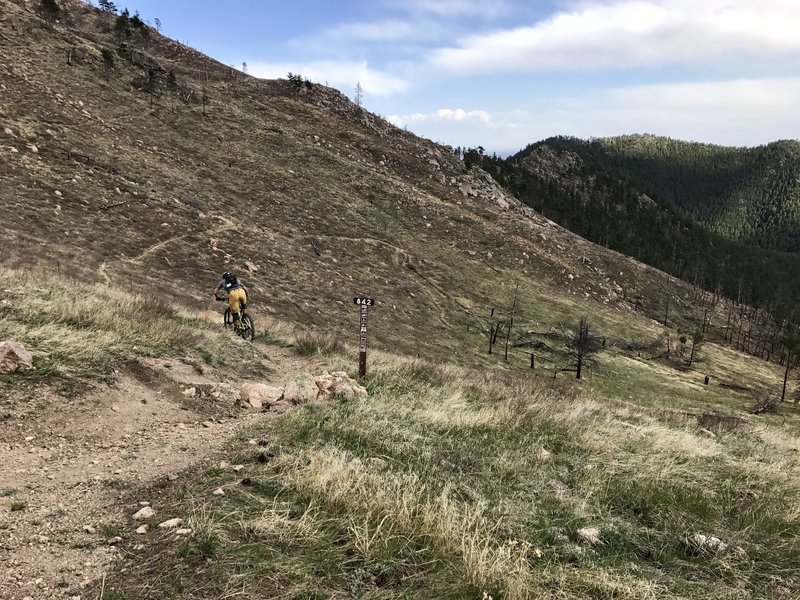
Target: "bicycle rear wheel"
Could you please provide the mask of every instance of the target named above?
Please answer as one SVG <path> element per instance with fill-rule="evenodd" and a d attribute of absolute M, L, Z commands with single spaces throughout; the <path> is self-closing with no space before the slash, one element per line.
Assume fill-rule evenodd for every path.
<path fill-rule="evenodd" d="M 239 331 L 237 333 L 244 339 L 252 342 L 255 336 L 255 332 L 254 321 L 250 315 L 245 314 L 241 316 L 241 322 Z"/>

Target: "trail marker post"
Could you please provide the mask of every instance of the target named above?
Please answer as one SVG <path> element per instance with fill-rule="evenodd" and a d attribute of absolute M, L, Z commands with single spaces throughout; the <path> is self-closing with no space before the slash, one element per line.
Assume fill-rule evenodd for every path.
<path fill-rule="evenodd" d="M 375 299 L 366 297 L 354 297 L 354 304 L 360 306 L 360 330 L 359 353 L 359 377 L 362 378 L 366 376 L 367 354 L 367 322 L 368 308 L 375 305 Z"/>

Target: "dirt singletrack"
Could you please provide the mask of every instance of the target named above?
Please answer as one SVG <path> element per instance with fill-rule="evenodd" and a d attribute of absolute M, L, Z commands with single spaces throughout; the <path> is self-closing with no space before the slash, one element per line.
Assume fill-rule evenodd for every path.
<path fill-rule="evenodd" d="M 201 375 L 192 365 L 178 360 L 147 359 L 130 366 L 110 384 L 98 386 L 77 398 L 65 398 L 49 388 L 40 388 L 27 397 L 16 397 L 12 410 L 0 424 L 0 600 L 90 598 L 81 592 L 89 582 L 101 580 L 117 556 L 117 537 L 136 538 L 135 530 L 140 524 L 130 517 L 148 502 L 164 520 L 181 515 L 159 514 L 158 497 L 146 497 L 141 490 L 152 489 L 157 482 L 173 480 L 185 469 L 206 469 L 219 462 L 220 451 L 237 432 L 248 425 L 275 418 L 290 407 L 282 403 L 260 412 L 249 412 L 223 398 L 196 399 L 186 394 L 193 386 L 212 387 L 221 383 L 236 386 L 241 384 L 224 371 L 206 367 Z M 262 351 L 272 374 L 262 382 L 282 386 L 295 374 L 319 371 L 323 365 L 301 358 L 289 350 L 272 346 Z"/>

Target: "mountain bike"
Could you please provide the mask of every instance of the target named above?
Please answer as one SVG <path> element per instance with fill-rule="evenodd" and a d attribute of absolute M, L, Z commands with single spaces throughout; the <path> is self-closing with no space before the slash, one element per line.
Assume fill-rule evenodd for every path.
<path fill-rule="evenodd" d="M 249 341 L 253 341 L 255 334 L 255 326 L 252 317 L 246 312 L 246 308 L 244 304 L 240 303 L 240 318 L 238 326 L 235 326 L 232 312 L 229 306 L 226 309 L 223 316 L 223 326 L 226 328 L 233 328 L 235 334 Z M 217 297 L 216 300 L 222 302 L 228 302 L 227 297 Z"/>

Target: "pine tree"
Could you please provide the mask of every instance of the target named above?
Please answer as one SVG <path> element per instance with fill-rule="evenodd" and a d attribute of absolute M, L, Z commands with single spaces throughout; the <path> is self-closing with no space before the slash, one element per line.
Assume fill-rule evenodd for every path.
<path fill-rule="evenodd" d="M 98 0 L 98 4 L 99 8 L 105 12 L 116 14 L 117 8 L 114 2 L 107 0 Z"/>
<path fill-rule="evenodd" d="M 41 0 L 40 5 L 40 12 L 47 23 L 52 25 L 59 17 L 61 10 L 56 0 Z"/>

